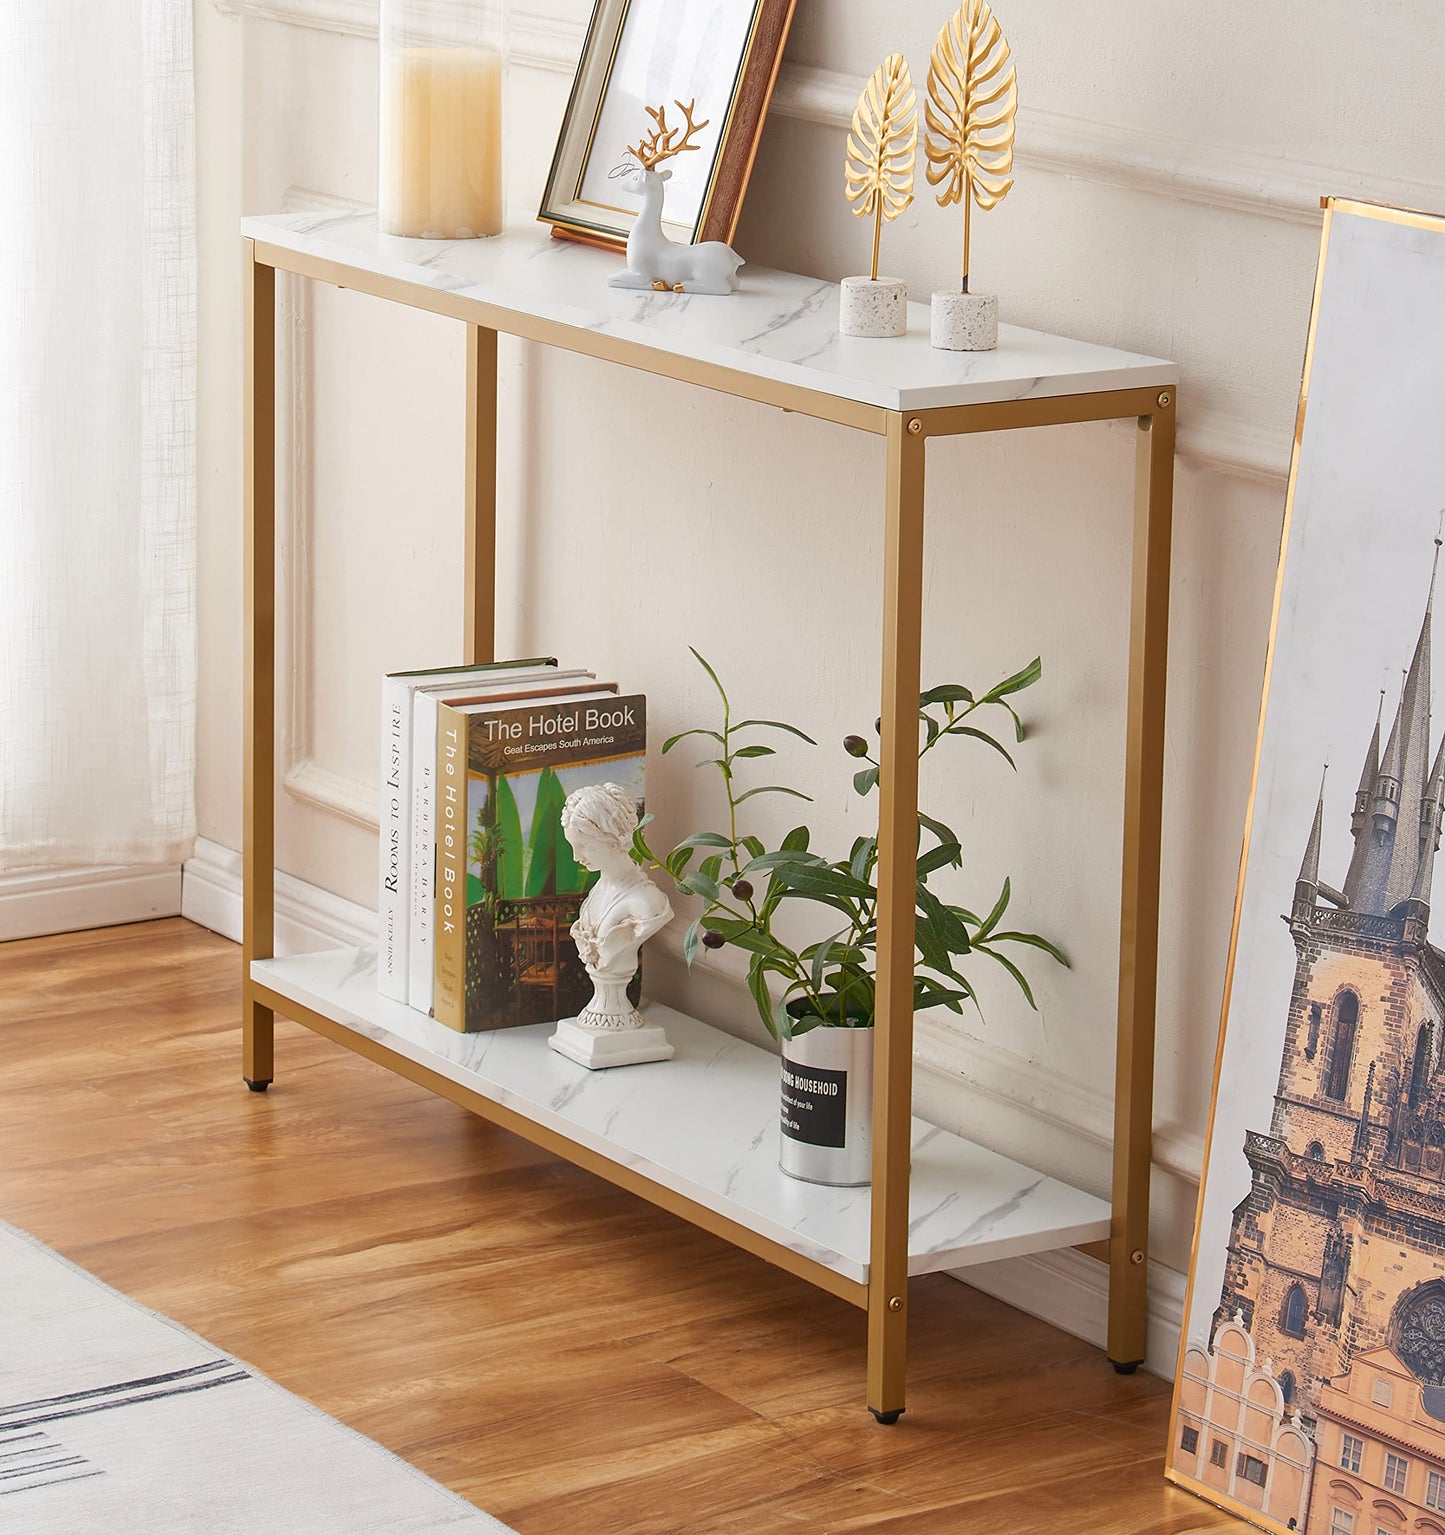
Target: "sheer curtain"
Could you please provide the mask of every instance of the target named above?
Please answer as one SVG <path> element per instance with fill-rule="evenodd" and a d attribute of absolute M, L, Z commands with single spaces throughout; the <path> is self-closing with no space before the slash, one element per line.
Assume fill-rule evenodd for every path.
<path fill-rule="evenodd" d="M 194 166 L 191 0 L 0 0 L 0 871 L 74 864 L 177 863 L 189 854 L 194 833 L 195 553 L 195 329 Z"/>

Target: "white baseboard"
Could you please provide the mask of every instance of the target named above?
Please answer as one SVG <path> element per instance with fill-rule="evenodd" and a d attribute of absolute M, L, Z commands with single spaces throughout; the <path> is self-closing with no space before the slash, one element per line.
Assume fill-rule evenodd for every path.
<path fill-rule="evenodd" d="M 62 868 L 0 877 L 0 942 L 115 925 L 178 915 L 181 910 L 182 872 L 180 866 Z"/>
<path fill-rule="evenodd" d="M 1105 1346 L 1107 1311 L 1107 1267 L 1074 1249 L 982 1264 L 954 1272 L 952 1276 L 1099 1347 Z M 376 912 L 288 875 L 278 874 L 276 882 L 276 947 L 279 955 L 327 946 L 372 943 L 376 936 Z M 242 918 L 241 855 L 212 842 L 198 839 L 195 856 L 185 864 L 180 914 L 235 941 L 240 941 Z M 1175 1368 L 1184 1299 L 1184 1276 L 1155 1264 L 1150 1273 L 1147 1369 L 1170 1378 Z"/>
<path fill-rule="evenodd" d="M 1108 1266 L 1072 1248 L 968 1267 L 951 1273 L 955 1278 L 1098 1347 L 1107 1347 Z M 1185 1276 L 1172 1269 L 1151 1263 L 1149 1277 L 1148 1314 L 1145 1369 L 1169 1380 L 1175 1375 L 1186 1287 Z"/>
<path fill-rule="evenodd" d="M 376 912 L 285 873 L 277 873 L 275 888 L 275 945 L 278 956 L 308 952 L 319 948 L 375 943 L 377 934 Z M 180 915 L 239 943 L 242 936 L 242 855 L 213 842 L 197 838 L 194 856 L 184 866 L 180 897 Z"/>

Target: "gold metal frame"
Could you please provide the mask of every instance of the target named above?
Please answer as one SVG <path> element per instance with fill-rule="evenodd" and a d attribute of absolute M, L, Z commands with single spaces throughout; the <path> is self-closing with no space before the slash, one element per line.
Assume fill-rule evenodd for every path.
<path fill-rule="evenodd" d="M 917 807 L 916 702 L 920 687 L 926 458 L 930 438 L 1134 417 L 1138 435 L 1129 664 L 1113 1187 L 1108 1357 L 1123 1371 L 1144 1359 L 1159 873 L 1175 390 L 1147 387 L 900 413 L 670 354 L 628 341 L 498 309 L 480 302 L 248 240 L 246 303 L 246 692 L 243 989 L 243 1074 L 258 1089 L 273 1077 L 273 1024 L 276 1011 L 868 1311 L 867 1405 L 884 1422 L 904 1410 L 907 1330 L 909 1146 L 912 1100 L 913 861 Z M 251 962 L 274 955 L 275 391 L 275 273 L 277 269 L 461 320 L 467 325 L 465 658 L 491 659 L 495 588 L 497 336 L 501 332 L 864 431 L 884 438 L 886 459 L 877 1032 L 870 1282 L 861 1285 L 613 1163 L 285 997 L 251 976 Z"/>
<path fill-rule="evenodd" d="M 1275 656 L 1283 587 L 1320 309 L 1333 216 L 1336 212 L 1437 231 L 1445 235 L 1445 216 L 1366 201 L 1325 196 L 1320 201 L 1324 213 L 1292 449 L 1251 776 L 1237 880 L 1211 1092 L 1211 1105 L 1195 1216 L 1170 1415 L 1170 1436 L 1177 1422 L 1190 1315 L 1192 1311 L 1205 1195 L 1213 1152 L 1215 1110 L 1219 1092 L 1237 956 L 1269 696 Z M 1285 1525 L 1172 1468 L 1166 1454 L 1165 1478 L 1215 1505 L 1242 1513 L 1253 1523 L 1285 1535 L 1291 1534 Z"/>

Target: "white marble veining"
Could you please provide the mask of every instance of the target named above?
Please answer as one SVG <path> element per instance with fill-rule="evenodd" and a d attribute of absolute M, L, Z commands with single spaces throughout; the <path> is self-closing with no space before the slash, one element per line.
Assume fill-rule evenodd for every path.
<path fill-rule="evenodd" d="M 328 211 L 243 218 L 242 235 L 254 240 L 415 285 L 471 298 L 520 317 L 536 317 L 835 397 L 898 411 L 1176 384 L 1178 368 L 1168 361 L 1004 325 L 995 352 L 943 353 L 930 345 L 928 305 L 909 304 L 907 335 L 899 339 L 867 339 L 839 334 L 839 288 L 819 279 L 747 265 L 741 269 L 739 293 L 723 297 L 609 289 L 608 278 L 624 264 L 621 256 L 549 236 L 541 226 L 518 226 L 488 241 L 433 241 L 380 235 L 371 211 Z"/>
<path fill-rule="evenodd" d="M 289 998 L 541 1125 L 853 1280 L 866 1283 L 869 1270 L 869 1191 L 803 1184 L 778 1169 L 779 1069 L 775 1055 L 674 1011 L 651 1003 L 648 1016 L 665 1025 L 677 1056 L 671 1061 L 590 1073 L 547 1048 L 551 1024 L 462 1035 L 376 992 L 374 950 L 352 948 L 253 963 L 252 976 L 280 996 Z M 915 1118 L 910 1209 L 910 1273 L 920 1274 L 1101 1239 L 1109 1232 L 1109 1204 Z"/>

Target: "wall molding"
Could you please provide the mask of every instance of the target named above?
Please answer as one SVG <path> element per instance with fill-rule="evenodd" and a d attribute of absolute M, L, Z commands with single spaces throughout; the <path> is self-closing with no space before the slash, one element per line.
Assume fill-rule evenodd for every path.
<path fill-rule="evenodd" d="M 275 930 L 277 955 L 287 955 L 336 946 L 375 944 L 377 933 L 376 912 L 283 872 L 276 873 Z M 180 915 L 237 943 L 241 942 L 243 913 L 242 854 L 209 840 L 198 838 L 193 856 L 181 870 L 179 911 Z"/>
<path fill-rule="evenodd" d="M 951 1272 L 951 1276 L 1093 1344 L 1104 1347 L 1107 1328 L 1107 1267 L 1073 1248 L 977 1265 Z M 376 912 L 279 871 L 276 877 L 276 952 L 283 955 L 330 946 L 372 944 L 376 938 Z M 240 942 L 242 927 L 242 859 L 239 853 L 209 840 L 198 838 L 194 856 L 185 864 L 180 889 L 180 915 L 233 941 Z M 1185 1293 L 1185 1276 L 1158 1264 L 1150 1264 L 1148 1368 L 1160 1375 L 1173 1376 Z M 989 1046 L 995 1056 L 1007 1054 Z"/>
<path fill-rule="evenodd" d="M 1026 105 L 1020 107 L 1019 163 L 1050 172 L 1117 188 L 1295 224 L 1318 225 L 1321 194 L 1358 195 L 1415 206 L 1440 202 L 1443 189 L 1371 172 L 1367 178 L 1351 169 L 1117 125 Z M 848 73 L 785 62 L 778 79 L 771 109 L 780 115 L 846 130 L 865 79 Z M 211 0 L 218 11 L 369 39 L 377 35 L 378 0 Z M 511 58 L 524 66 L 570 72 L 580 54 L 584 23 L 538 10 L 514 8 L 511 18 Z"/>
<path fill-rule="evenodd" d="M 1012 1110 L 1045 1121 L 1067 1137 L 1082 1142 L 1080 1160 L 1097 1161 L 1099 1153 L 1110 1154 L 1113 1146 L 1113 1097 L 997 1045 L 961 1033 L 946 1022 L 924 1015 L 917 1020 L 915 1031 L 915 1063 L 921 1070 L 954 1087 L 960 1080 L 974 1091 Z M 1203 1138 L 1183 1129 L 1155 1124 L 1152 1142 L 1153 1167 L 1197 1188 L 1205 1159 Z M 1112 1035 L 1113 1020 L 1106 1020 L 1101 1031 Z"/>
<path fill-rule="evenodd" d="M 106 866 L 52 869 L 0 877 L 0 942 L 175 916 L 181 913 L 182 871 L 179 865 L 161 866 Z"/>
<path fill-rule="evenodd" d="M 286 466 L 279 519 L 283 534 L 279 612 L 286 663 L 278 668 L 283 692 L 278 748 L 280 784 L 293 800 L 368 830 L 379 828 L 376 783 L 327 768 L 315 755 L 315 591 L 313 582 L 315 523 L 313 403 L 315 360 L 313 323 L 314 283 L 282 272 L 278 292 L 279 354 L 287 364 L 278 370 L 278 461 Z M 282 212 L 323 209 L 350 211 L 366 206 L 358 201 L 293 184 L 282 197 Z"/>

